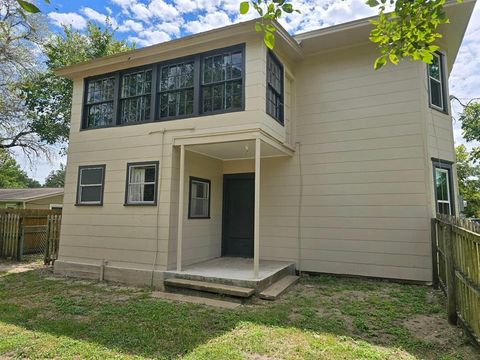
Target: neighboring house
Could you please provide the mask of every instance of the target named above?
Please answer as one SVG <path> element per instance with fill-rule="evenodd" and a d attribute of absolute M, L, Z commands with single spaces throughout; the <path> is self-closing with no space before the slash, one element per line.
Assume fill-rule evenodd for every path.
<path fill-rule="evenodd" d="M 0 209 L 6 208 L 11 209 L 62 209 L 63 205 L 63 196 L 64 188 L 28 188 L 26 189 L 0 189 Z"/>
<path fill-rule="evenodd" d="M 291 36 L 277 23 L 275 51 L 268 51 L 251 21 L 60 69 L 56 73 L 74 80 L 72 115 L 59 258 L 55 265 L 56 273 L 142 284 L 162 285 L 164 277 L 190 269 L 192 265 L 223 256 L 252 258 L 251 278 L 259 278 L 270 260 L 293 262 L 297 270 L 423 281 L 432 281 L 430 224 L 437 211 L 454 214 L 458 206 L 452 121 L 447 81 L 475 2 L 468 0 L 446 6 L 451 25 L 442 27 L 441 49 L 430 66 L 420 62 L 405 61 L 374 72 L 373 63 L 379 52 L 369 40 L 370 20 L 361 20 Z M 235 278 L 235 259 L 224 262 L 224 275 Z"/>

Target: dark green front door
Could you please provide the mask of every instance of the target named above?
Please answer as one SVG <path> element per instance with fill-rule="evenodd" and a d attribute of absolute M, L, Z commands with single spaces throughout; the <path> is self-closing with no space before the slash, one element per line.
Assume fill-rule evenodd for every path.
<path fill-rule="evenodd" d="M 254 251 L 254 200 L 255 180 L 254 173 L 247 173 L 245 174 L 234 174 L 224 175 L 223 221 L 222 252 L 222 256 L 252 258 Z"/>

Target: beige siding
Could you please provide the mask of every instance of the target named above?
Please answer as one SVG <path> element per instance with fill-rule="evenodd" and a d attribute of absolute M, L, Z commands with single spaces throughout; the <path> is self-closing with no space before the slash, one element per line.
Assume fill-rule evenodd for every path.
<path fill-rule="evenodd" d="M 452 131 L 449 117 L 430 111 L 426 102 L 424 65 L 407 62 L 375 71 L 371 68 L 376 54 L 372 45 L 366 45 L 309 56 L 300 62 L 290 63 L 280 54 L 287 70 L 285 85 L 285 128 L 265 114 L 266 50 L 259 37 L 246 40 L 246 111 L 198 118 L 79 132 L 82 100 L 82 79 L 75 80 L 71 137 L 66 177 L 60 260 L 82 263 L 98 264 L 105 258 L 111 266 L 146 269 L 171 270 L 176 266 L 179 165 L 179 149 L 173 146 L 176 137 L 258 128 L 278 141 L 296 148 L 293 157 L 262 158 L 261 165 L 260 258 L 295 261 L 299 270 L 429 281 L 431 277 L 430 218 L 433 213 L 431 156 L 452 160 L 453 152 Z M 223 174 L 254 172 L 254 160 L 223 161 L 187 151 L 185 165 L 183 263 L 188 264 L 219 256 L 221 249 Z M 128 161 L 160 161 L 159 206 L 145 207 L 124 207 L 126 168 Z M 106 164 L 104 205 L 100 207 L 75 206 L 78 166 Z M 189 176 L 211 179 L 211 219 L 188 219 Z M 226 46 L 242 42 L 234 38 L 215 47 Z"/>

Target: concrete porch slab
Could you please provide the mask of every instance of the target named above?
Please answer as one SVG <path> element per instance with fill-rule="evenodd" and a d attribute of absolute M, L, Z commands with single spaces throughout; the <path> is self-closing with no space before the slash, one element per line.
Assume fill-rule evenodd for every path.
<path fill-rule="evenodd" d="M 255 278 L 253 270 L 253 259 L 225 257 L 221 257 L 190 265 L 185 267 L 183 271 L 179 272 L 175 271 L 167 271 L 164 273 L 165 279 L 173 277 L 178 278 L 218 283 L 228 285 L 247 287 L 254 289 L 258 292 L 264 289 L 279 279 L 287 275 L 295 275 L 295 264 L 291 262 L 264 260 L 260 260 L 259 277 Z"/>

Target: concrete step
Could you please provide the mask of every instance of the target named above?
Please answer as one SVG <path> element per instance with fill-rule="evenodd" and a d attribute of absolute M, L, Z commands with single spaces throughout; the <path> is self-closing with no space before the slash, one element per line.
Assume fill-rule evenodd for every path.
<path fill-rule="evenodd" d="M 237 297 L 246 298 L 250 297 L 254 294 L 255 290 L 251 288 L 242 287 L 208 282 L 202 281 L 192 280 L 177 278 L 169 278 L 164 281 L 165 286 L 170 287 L 175 287 L 184 288 L 207 292 Z"/>
<path fill-rule="evenodd" d="M 238 308 L 241 304 L 229 301 L 213 299 L 202 297 L 185 295 L 181 294 L 174 293 L 158 292 L 153 292 L 152 295 L 153 298 L 170 301 L 185 302 L 189 303 L 200 304 L 214 307 L 226 309 L 233 309 Z"/>
<path fill-rule="evenodd" d="M 264 290 L 259 294 L 259 297 L 266 300 L 275 300 L 292 286 L 298 282 L 299 278 L 298 276 L 288 275 L 279 280 Z"/>

